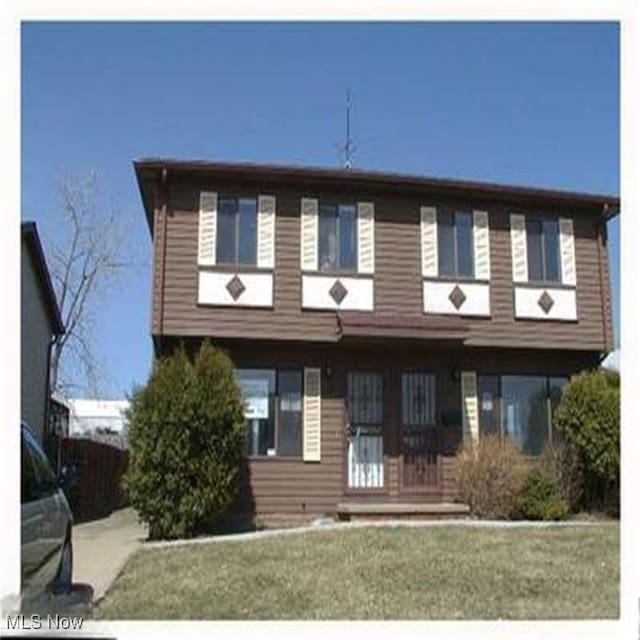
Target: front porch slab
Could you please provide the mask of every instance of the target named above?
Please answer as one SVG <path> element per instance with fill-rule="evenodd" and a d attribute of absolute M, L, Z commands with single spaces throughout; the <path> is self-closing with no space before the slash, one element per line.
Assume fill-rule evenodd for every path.
<path fill-rule="evenodd" d="M 469 516 L 470 510 L 468 505 L 460 503 L 448 502 L 366 502 L 345 501 L 338 503 L 336 513 L 339 520 L 384 519 L 421 519 L 425 520 L 465 518 Z"/>

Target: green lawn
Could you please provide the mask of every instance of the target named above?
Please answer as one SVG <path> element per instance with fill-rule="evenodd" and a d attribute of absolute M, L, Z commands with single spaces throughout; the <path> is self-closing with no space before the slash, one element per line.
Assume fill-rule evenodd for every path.
<path fill-rule="evenodd" d="M 505 619 L 617 618 L 619 610 L 619 524 L 606 523 L 593 526 L 545 529 L 476 529 L 451 527 L 419 529 L 357 529 L 317 532 L 253 541 L 229 542 L 139 550 L 130 560 L 96 611 L 96 617 L 115 619 Z"/>

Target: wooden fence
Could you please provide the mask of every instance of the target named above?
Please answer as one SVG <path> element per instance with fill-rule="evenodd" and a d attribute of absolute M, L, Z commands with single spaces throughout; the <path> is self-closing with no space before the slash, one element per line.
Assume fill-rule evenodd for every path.
<path fill-rule="evenodd" d="M 126 506 L 126 498 L 121 486 L 122 478 L 128 467 L 128 452 L 113 446 L 87 439 L 75 438 L 63 438 L 61 444 L 61 465 L 75 464 L 77 468 L 77 480 L 68 494 L 76 522 L 108 516 L 113 510 Z"/>

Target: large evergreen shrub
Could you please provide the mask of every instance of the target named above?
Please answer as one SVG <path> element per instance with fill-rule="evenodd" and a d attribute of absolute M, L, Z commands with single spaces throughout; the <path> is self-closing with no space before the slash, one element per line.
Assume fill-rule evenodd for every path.
<path fill-rule="evenodd" d="M 130 465 L 125 481 L 131 504 L 148 525 L 151 538 L 191 537 L 211 530 L 230 506 L 237 492 L 240 468 L 244 454 L 244 429 L 243 402 L 235 381 L 233 364 L 223 352 L 204 342 L 193 361 L 181 346 L 172 356 L 157 359 L 146 387 L 134 391 L 129 418 Z"/>
<path fill-rule="evenodd" d="M 554 415 L 556 426 L 566 439 L 575 449 L 579 455 L 583 470 L 584 506 L 590 509 L 604 509 L 617 513 L 619 505 L 620 453 L 620 385 L 619 374 L 600 370 L 583 373 L 573 377 L 565 389 L 560 403 Z"/>

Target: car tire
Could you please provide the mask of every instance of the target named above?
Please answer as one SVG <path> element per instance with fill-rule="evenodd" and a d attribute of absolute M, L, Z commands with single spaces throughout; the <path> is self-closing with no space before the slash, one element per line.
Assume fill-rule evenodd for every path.
<path fill-rule="evenodd" d="M 70 592 L 72 584 L 73 558 L 73 553 L 70 533 L 68 533 L 63 548 L 59 567 L 53 583 L 53 594 L 65 594 Z"/>

